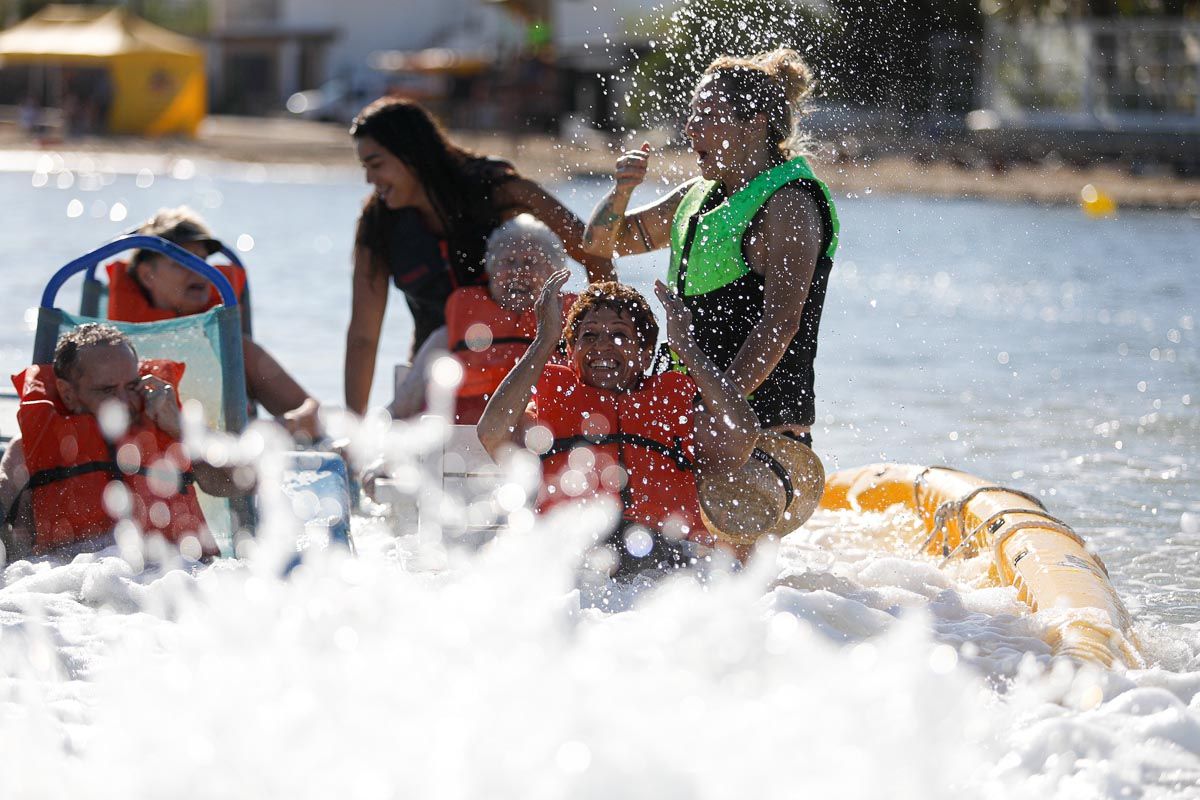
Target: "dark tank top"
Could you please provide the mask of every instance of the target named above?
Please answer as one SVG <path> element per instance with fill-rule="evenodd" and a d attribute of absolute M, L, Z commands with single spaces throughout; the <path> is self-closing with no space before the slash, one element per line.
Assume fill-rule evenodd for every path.
<path fill-rule="evenodd" d="M 487 284 L 481 269 L 474 275 L 454 268 L 449 257 L 447 241 L 428 230 L 416 209 L 405 208 L 389 212 L 386 231 L 387 251 L 387 265 L 394 285 L 402 291 L 413 318 L 414 331 L 413 355 L 435 330 L 445 324 L 445 304 L 450 295 L 466 279 L 468 285 Z"/>
<path fill-rule="evenodd" d="M 483 262 L 487 239 L 494 229 L 506 219 L 528 209 L 497 203 L 493 190 L 518 176 L 511 164 L 498 159 L 473 158 L 464 166 L 467 181 L 478 187 L 475 197 L 478 201 L 471 217 L 458 221 L 453 238 L 442 237 L 429 230 L 418 211 L 412 208 L 389 210 L 380 208 L 375 211 L 383 227 L 384 261 L 395 286 L 403 292 L 414 322 L 413 355 L 435 330 L 445 324 L 445 303 L 454 289 L 464 286 L 487 286 L 487 280 Z"/>
<path fill-rule="evenodd" d="M 786 425 L 811 425 L 815 420 L 815 360 L 819 327 L 833 260 L 823 253 L 818 259 L 802 314 L 800 328 L 775 368 L 748 399 L 763 427 Z M 741 277 L 713 291 L 690 296 L 683 293 L 687 270 L 687 256 L 693 244 L 699 215 L 690 218 L 677 286 L 680 297 L 693 314 L 693 335 L 697 344 L 722 372 L 726 371 L 765 312 L 765 278 L 751 270 Z M 811 188 L 810 192 L 820 208 L 826 227 L 830 227 L 827 200 L 819 189 Z M 724 198 L 720 191 L 715 191 L 701 213 L 716 207 Z"/>

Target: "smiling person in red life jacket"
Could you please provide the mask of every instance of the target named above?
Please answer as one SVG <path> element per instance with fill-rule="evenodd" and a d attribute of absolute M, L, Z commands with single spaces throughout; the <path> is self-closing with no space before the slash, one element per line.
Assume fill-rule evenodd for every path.
<path fill-rule="evenodd" d="M 184 365 L 168 361 L 139 362 L 129 338 L 110 326 L 90 322 L 64 334 L 57 344 L 53 364 L 31 366 L 12 379 L 21 399 L 17 414 L 22 436 L 11 443 L 0 465 L 0 501 L 5 511 L 7 560 L 67 549 L 79 550 L 106 546 L 117 517 L 131 519 L 144 533 L 161 535 L 192 558 L 211 558 L 219 552 L 206 526 L 193 483 L 214 496 L 244 495 L 229 471 L 187 458 L 180 443 L 180 408 L 174 385 L 183 375 Z M 111 489 L 113 482 L 125 486 L 125 493 Z"/>
<path fill-rule="evenodd" d="M 533 308 L 539 292 L 551 275 L 566 266 L 566 252 L 561 241 L 548 226 L 530 214 L 522 214 L 502 224 L 489 236 L 484 262 L 488 280 L 487 287 L 472 286 L 455 289 L 446 303 L 446 324 L 431 334 L 419 351 L 390 408 L 395 419 L 417 414 L 424 406 L 428 364 L 437 354 L 449 350 L 463 367 L 463 378 L 457 390 L 455 423 L 476 424 L 490 396 L 534 340 L 538 322 Z M 576 297 L 567 293 L 563 305 L 569 307 Z"/>
<path fill-rule="evenodd" d="M 688 373 L 645 374 L 652 362 L 659 327 L 645 299 L 632 288 L 615 282 L 592 283 L 576 300 L 563 323 L 560 291 L 568 277 L 562 270 L 549 279 L 537 302 L 538 327 L 535 341 L 491 398 L 477 426 L 480 442 L 497 459 L 508 445 L 525 444 L 542 455 L 544 475 L 539 510 L 567 501 L 587 503 L 601 496 L 619 501 L 622 521 L 607 542 L 618 554 L 617 575 L 687 566 L 682 539 L 711 543 L 701 515 L 696 483 L 707 474 L 726 475 L 744 466 L 751 457 L 759 431 L 758 420 L 747 402 L 695 343 L 690 332 L 691 314 L 660 282 L 655 289 L 666 311 L 668 342 L 688 368 Z M 566 339 L 569 366 L 549 365 L 562 337 Z"/>
<path fill-rule="evenodd" d="M 147 250 L 138 250 L 129 263 L 115 261 L 107 265 L 110 288 L 108 319 L 131 322 L 160 321 L 204 312 L 221 303 L 215 287 L 206 279 L 162 254 Z M 251 399 L 257 401 L 292 433 L 310 441 L 320 436 L 319 405 L 273 357 L 249 337 L 243 336 L 243 347 L 247 390 Z M 222 246 L 195 212 L 185 206 L 162 210 L 138 228 L 138 234 L 157 236 L 180 246 L 203 260 L 220 250 Z M 229 280 L 239 298 L 244 296 L 246 281 L 243 270 L 231 266 L 217 265 Z"/>

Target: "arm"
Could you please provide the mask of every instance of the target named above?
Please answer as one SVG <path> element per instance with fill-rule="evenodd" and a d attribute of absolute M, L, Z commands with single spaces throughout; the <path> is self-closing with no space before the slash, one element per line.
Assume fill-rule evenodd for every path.
<path fill-rule="evenodd" d="M 614 175 L 614 186 L 595 208 L 583 236 L 583 246 L 588 252 L 598 256 L 629 255 L 653 251 L 669 245 L 671 224 L 676 210 L 690 184 L 685 184 L 653 203 L 640 207 L 627 215 L 626 211 L 633 192 L 644 180 L 649 163 L 649 145 L 645 142 L 640 150 L 627 151 L 618 159 Z"/>
<path fill-rule="evenodd" d="M 217 467 L 198 459 L 192 462 L 192 471 L 197 485 L 206 493 L 215 497 L 238 497 L 250 494 L 254 486 L 244 488 L 239 485 L 235 477 L 237 467 Z M 253 471 L 246 474 L 253 475 Z"/>
<path fill-rule="evenodd" d="M 745 341 L 726 373 L 742 395 L 748 395 L 758 388 L 774 369 L 797 334 L 818 258 L 822 239 L 822 221 L 816 205 L 804 189 L 795 185 L 787 185 L 776 192 L 760 212 L 750 231 L 746 255 L 748 266 L 765 277 L 764 315 Z"/>
<path fill-rule="evenodd" d="M 538 327 L 533 343 L 505 378 L 489 400 L 476 428 L 481 443 L 493 459 L 498 459 L 505 445 L 518 441 L 525 410 L 531 398 L 533 389 L 550 359 L 556 351 L 562 334 L 562 303 L 561 290 L 570 276 L 568 270 L 560 270 L 551 276 L 543 288 L 536 305 Z"/>
<path fill-rule="evenodd" d="M 306 392 L 278 361 L 253 340 L 243 337 L 243 348 L 248 392 L 251 397 L 261 403 L 266 410 L 280 420 L 290 433 L 303 435 L 311 441 L 319 436 L 318 402 Z"/>
<path fill-rule="evenodd" d="M 389 410 L 394 419 L 408 418 L 418 413 L 424 404 L 426 392 L 427 369 L 435 353 L 449 351 L 447 326 L 442 326 L 432 332 L 418 351 L 414 358 L 408 373 L 395 391 L 395 396 Z"/>
<path fill-rule="evenodd" d="M 137 390 L 142 398 L 143 414 L 168 436 L 177 441 L 182 439 L 181 415 L 175 388 L 158 377 L 149 375 L 143 376 Z M 192 464 L 192 471 L 197 485 L 206 493 L 218 497 L 245 496 L 252 489 L 240 487 L 235 478 L 235 467 L 217 467 L 197 458 Z"/>
<path fill-rule="evenodd" d="M 535 216 L 545 223 L 561 239 L 568 254 L 584 266 L 589 282 L 613 280 L 616 276 L 609 256 L 590 254 L 583 246 L 584 225 L 581 220 L 537 184 L 527 179 L 519 178 L 502 185 L 498 191 L 502 192 L 505 200 L 524 206 Z"/>
<path fill-rule="evenodd" d="M 743 465 L 749 459 L 760 431 L 758 419 L 746 400 L 695 343 L 691 335 L 692 321 L 690 312 L 678 297 L 660 281 L 656 281 L 655 290 L 666 311 L 668 343 L 685 364 L 700 393 L 701 401 L 693 413 L 695 460 L 699 471 L 727 472 Z"/>
<path fill-rule="evenodd" d="M 346 408 L 360 415 L 365 413 L 373 380 L 376 358 L 388 297 L 388 277 L 384 270 L 374 268 L 373 256 L 367 248 L 360 246 L 355 248 L 352 284 L 352 302 L 350 323 L 347 333 L 344 377 Z"/>

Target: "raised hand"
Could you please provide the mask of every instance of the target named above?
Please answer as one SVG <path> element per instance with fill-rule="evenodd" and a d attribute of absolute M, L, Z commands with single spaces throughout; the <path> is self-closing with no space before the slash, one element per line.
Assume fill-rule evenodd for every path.
<path fill-rule="evenodd" d="M 181 434 L 181 426 L 179 406 L 175 390 L 170 384 L 153 375 L 145 375 L 141 379 L 137 390 L 143 400 L 143 414 L 165 433 L 173 438 L 179 438 Z"/>
<path fill-rule="evenodd" d="M 300 406 L 287 412 L 278 419 L 290 434 L 298 439 L 304 444 L 310 444 L 320 437 L 322 430 L 319 415 L 319 404 L 314 398 L 307 398 Z"/>
<path fill-rule="evenodd" d="M 650 150 L 649 142 L 644 142 L 639 150 L 624 151 L 617 161 L 614 174 L 617 190 L 627 194 L 631 192 L 643 182 L 647 173 Z"/>
<path fill-rule="evenodd" d="M 655 293 L 665 310 L 667 340 L 672 350 L 685 359 L 695 345 L 692 336 L 692 313 L 677 294 L 666 286 L 660 279 L 655 281 Z"/>
<path fill-rule="evenodd" d="M 569 270 L 563 269 L 555 272 L 547 279 L 535 304 L 535 313 L 537 320 L 537 339 L 546 342 L 552 341 L 556 347 L 562 334 L 563 316 L 563 305 L 562 290 L 570 276 Z"/>

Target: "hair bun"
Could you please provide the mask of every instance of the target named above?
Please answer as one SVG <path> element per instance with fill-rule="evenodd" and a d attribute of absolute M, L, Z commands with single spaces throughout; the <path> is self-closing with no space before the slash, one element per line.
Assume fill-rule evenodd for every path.
<path fill-rule="evenodd" d="M 780 48 L 756 55 L 753 60 L 767 71 L 782 87 L 789 103 L 796 105 L 808 98 L 812 92 L 814 85 L 814 77 L 811 69 L 795 50 L 788 48 Z"/>

